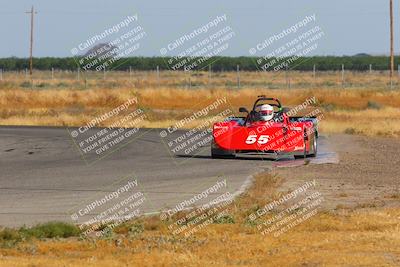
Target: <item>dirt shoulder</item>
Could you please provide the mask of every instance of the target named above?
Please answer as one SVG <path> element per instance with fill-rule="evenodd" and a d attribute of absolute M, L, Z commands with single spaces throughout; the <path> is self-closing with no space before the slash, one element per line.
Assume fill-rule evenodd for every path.
<path fill-rule="evenodd" d="M 316 189 L 324 196 L 325 200 L 323 206 L 328 209 L 345 208 L 400 207 L 400 139 L 391 138 L 356 136 L 358 135 L 335 134 L 327 137 L 332 150 L 339 154 L 340 162 L 337 164 L 326 164 L 316 165 L 312 164 L 291 168 L 278 168 L 274 169 L 275 173 L 284 178 L 284 181 L 279 190 L 284 191 L 289 191 L 294 189 L 307 181 L 316 180 Z"/>

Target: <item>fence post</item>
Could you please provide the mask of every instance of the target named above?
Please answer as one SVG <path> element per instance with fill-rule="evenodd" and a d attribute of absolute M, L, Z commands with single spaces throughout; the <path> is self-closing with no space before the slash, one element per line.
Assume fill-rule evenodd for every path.
<path fill-rule="evenodd" d="M 29 78 L 28 77 L 28 71 L 26 67 L 25 69 L 25 79 Z"/>
<path fill-rule="evenodd" d="M 103 78 L 105 81 L 106 77 L 106 71 L 104 67 L 103 69 Z"/>
<path fill-rule="evenodd" d="M 313 68 L 313 77 L 315 81 L 316 75 L 316 66 L 314 63 Z"/>
<path fill-rule="evenodd" d="M 78 67 L 77 72 L 77 79 L 79 82 L 80 78 L 80 67 Z"/>
<path fill-rule="evenodd" d="M 54 69 L 52 66 L 51 71 L 51 78 L 53 81 L 54 77 Z"/>
<path fill-rule="evenodd" d="M 133 67 L 129 66 L 129 76 L 131 79 L 132 75 L 132 68 Z"/>
<path fill-rule="evenodd" d="M 3 69 L 0 69 L 0 79 L 2 82 L 3 78 Z"/>
<path fill-rule="evenodd" d="M 288 67 L 286 64 L 285 69 L 285 76 L 286 86 L 289 90 L 289 80 L 288 71 Z"/>
<path fill-rule="evenodd" d="M 390 76 L 390 89 L 393 89 L 393 78 L 394 77 Z"/>
<path fill-rule="evenodd" d="M 367 79 L 369 83 L 372 81 L 371 74 L 372 76 L 372 64 L 369 64 L 369 74 L 368 79 Z"/>
<path fill-rule="evenodd" d="M 237 86 L 239 90 L 240 88 L 240 68 L 238 64 L 237 66 Z"/>
<path fill-rule="evenodd" d="M 190 90 L 192 86 L 191 81 L 191 71 L 190 70 L 188 71 L 189 77 L 189 88 Z"/>
<path fill-rule="evenodd" d="M 211 82 L 212 72 L 211 64 L 210 63 L 209 68 L 208 73 L 209 71 L 208 76 L 208 85 L 211 86 Z"/>
<path fill-rule="evenodd" d="M 160 78 L 159 67 L 158 64 L 156 69 L 157 75 L 157 85 L 159 86 L 160 83 L 159 82 Z"/>
<path fill-rule="evenodd" d="M 315 87 L 316 85 L 316 66 L 314 63 L 313 68 L 313 81 Z"/>
<path fill-rule="evenodd" d="M 344 64 L 342 64 L 342 88 L 344 88 L 345 84 L 345 75 Z"/>

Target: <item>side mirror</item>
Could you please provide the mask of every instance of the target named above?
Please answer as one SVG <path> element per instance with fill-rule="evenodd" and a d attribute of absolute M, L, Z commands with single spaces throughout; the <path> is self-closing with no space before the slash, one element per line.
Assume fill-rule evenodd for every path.
<path fill-rule="evenodd" d="M 239 110 L 239 112 L 244 113 L 249 113 L 247 109 L 244 107 L 240 107 Z"/>

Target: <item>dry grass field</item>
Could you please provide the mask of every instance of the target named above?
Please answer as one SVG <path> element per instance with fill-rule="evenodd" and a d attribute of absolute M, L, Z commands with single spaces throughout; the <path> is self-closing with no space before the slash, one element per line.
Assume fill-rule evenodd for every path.
<path fill-rule="evenodd" d="M 133 97 L 138 97 L 137 107 L 143 109 L 147 117 L 138 127 L 168 127 L 219 98 L 226 97 L 230 108 L 236 113 L 239 106 L 250 107 L 257 95 L 263 94 L 281 99 L 284 105 L 293 107 L 303 102 L 308 98 L 316 96 L 317 102 L 314 106 L 324 112 L 324 118 L 321 122 L 321 130 L 327 133 L 342 133 L 391 136 L 400 137 L 400 89 L 395 81 L 393 90 L 388 87 L 389 82 L 386 73 L 348 73 L 345 77 L 345 88 L 342 88 L 341 74 L 337 72 L 318 73 L 314 80 L 312 73 L 305 72 L 275 73 L 240 72 L 240 88 L 237 87 L 237 76 L 235 72 L 212 73 L 210 78 L 207 72 L 186 73 L 165 71 L 160 73 L 160 77 L 154 72 L 135 72 L 131 74 L 124 72 L 106 73 L 105 80 L 102 73 L 81 73 L 78 81 L 75 73 L 56 73 L 53 80 L 49 72 L 36 72 L 33 81 L 26 80 L 23 73 L 4 73 L 4 80 L 0 82 L 0 125 L 33 125 L 78 126 L 83 125 L 97 116 L 109 111 Z M 202 123 L 201 119 L 185 126 L 190 127 Z M 104 121 L 100 126 L 112 125 L 112 121 Z"/>

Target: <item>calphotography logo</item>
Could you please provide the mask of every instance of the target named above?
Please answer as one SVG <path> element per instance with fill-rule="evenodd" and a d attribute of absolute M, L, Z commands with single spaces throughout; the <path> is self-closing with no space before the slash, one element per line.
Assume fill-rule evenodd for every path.
<path fill-rule="evenodd" d="M 258 69 L 264 71 L 276 71 L 285 70 L 290 67 L 300 64 L 302 59 L 315 51 L 318 47 L 320 41 L 325 35 L 325 34 L 320 25 L 316 24 L 317 20 L 316 14 L 307 15 L 296 23 L 281 31 L 268 37 L 259 43 L 249 49 L 249 55 L 257 57 L 255 61 Z M 265 56 L 257 56 L 261 54 Z"/>
<path fill-rule="evenodd" d="M 166 57 L 166 63 L 170 70 L 185 70 L 183 71 L 199 70 L 211 64 L 215 61 L 215 58 L 228 51 L 230 44 L 236 35 L 231 26 L 227 14 L 217 15 L 217 16 L 206 23 L 182 35 L 178 38 L 170 42 L 160 49 L 161 56 Z"/>
<path fill-rule="evenodd" d="M 85 71 L 93 70 L 100 71 L 104 71 L 107 69 L 113 68 L 118 60 L 134 55 L 141 47 L 141 41 L 148 35 L 144 29 L 138 22 L 139 18 L 137 13 L 133 15 L 129 15 L 119 22 L 90 37 L 71 49 L 71 54 L 77 58 L 79 68 Z"/>
<path fill-rule="evenodd" d="M 169 223 L 168 230 L 174 235 L 182 236 L 187 238 L 199 231 L 206 228 L 209 225 L 218 223 L 222 221 L 234 221 L 230 214 L 231 205 L 233 202 L 233 197 L 229 191 L 226 192 L 227 183 L 226 179 L 222 181 L 218 181 L 210 187 L 196 195 L 179 203 L 172 209 L 166 210 L 161 213 L 160 219 Z M 225 191 L 224 194 L 220 191 Z"/>
<path fill-rule="evenodd" d="M 135 98 L 130 98 L 124 103 L 92 119 L 84 125 L 76 129 L 69 129 L 72 140 L 82 157 L 87 164 L 93 163 L 133 141 L 142 134 L 139 128 L 147 117 L 143 110 L 137 107 L 138 105 L 138 99 L 134 97 Z M 99 127 L 107 125 L 109 127 Z"/>
<path fill-rule="evenodd" d="M 257 229 L 261 232 L 262 235 L 270 235 L 277 237 L 294 227 L 308 219 L 316 215 L 324 199 L 321 193 L 317 191 L 305 196 L 305 193 L 317 185 L 314 179 L 313 181 L 307 182 L 293 191 L 272 202 L 257 210 L 256 212 L 249 215 L 249 220 L 253 222 L 258 221 Z M 299 201 L 297 199 L 303 194 L 303 198 Z"/>
<path fill-rule="evenodd" d="M 110 232 L 114 228 L 128 221 L 143 215 L 141 207 L 146 200 L 146 198 L 142 192 L 138 190 L 138 181 L 136 179 L 129 181 L 124 185 L 111 192 L 107 193 L 92 201 L 83 205 L 79 208 L 71 215 L 71 219 L 76 223 L 78 222 L 83 237 L 88 237 L 93 236 L 100 237 Z"/>
<path fill-rule="evenodd" d="M 214 100 L 213 102 L 203 105 L 197 105 L 189 115 L 181 119 L 166 129 L 160 131 L 159 135 L 167 150 L 173 160 L 176 164 L 180 164 L 186 161 L 177 161 L 176 157 L 189 158 L 194 156 L 209 149 L 215 135 L 216 134 L 221 132 L 221 129 L 216 130 L 213 128 L 214 124 L 220 121 L 229 120 L 234 114 L 230 104 L 226 97 L 222 97 Z"/>

